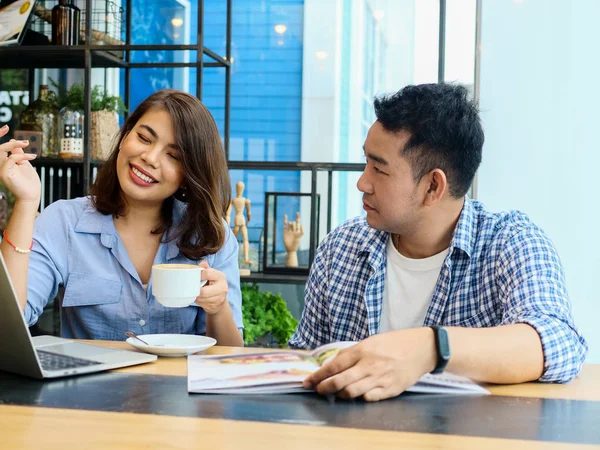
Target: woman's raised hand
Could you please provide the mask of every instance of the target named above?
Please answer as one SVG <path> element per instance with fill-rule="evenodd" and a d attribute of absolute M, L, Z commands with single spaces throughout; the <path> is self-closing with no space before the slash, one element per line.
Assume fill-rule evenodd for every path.
<path fill-rule="evenodd" d="M 41 183 L 38 174 L 29 161 L 35 159 L 36 155 L 25 153 L 23 149 L 29 145 L 29 141 L 12 140 L 0 145 L 0 181 L 12 192 L 17 202 L 39 202 L 41 194 Z M 6 135 L 10 128 L 6 125 L 0 128 L 0 137 Z"/>

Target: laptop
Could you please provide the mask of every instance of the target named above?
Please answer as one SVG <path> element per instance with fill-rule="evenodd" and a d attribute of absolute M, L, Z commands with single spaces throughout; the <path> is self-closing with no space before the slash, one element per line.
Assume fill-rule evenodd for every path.
<path fill-rule="evenodd" d="M 0 253 L 0 370 L 6 371 L 41 379 L 62 377 L 97 372 L 156 361 L 157 356 L 138 352 L 116 349 L 110 349 L 52 336 L 45 336 L 31 337 L 13 287 L 3 258 Z"/>

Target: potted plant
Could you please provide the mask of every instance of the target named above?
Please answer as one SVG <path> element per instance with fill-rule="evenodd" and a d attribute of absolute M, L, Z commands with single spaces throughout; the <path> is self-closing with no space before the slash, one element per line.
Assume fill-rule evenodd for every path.
<path fill-rule="evenodd" d="M 102 160 L 106 160 L 112 149 L 113 140 L 119 131 L 118 115 L 126 110 L 125 106 L 120 96 L 114 96 L 110 95 L 101 86 L 95 85 L 91 92 L 91 131 L 90 142 L 91 144 L 90 155 L 92 159 Z M 68 89 L 58 85 L 55 81 L 51 80 L 52 85 L 58 90 L 57 101 L 57 107 L 62 108 L 68 106 L 82 110 L 84 107 L 84 89 L 81 83 L 72 84 Z"/>
<path fill-rule="evenodd" d="M 91 96 L 91 158 L 99 160 L 106 160 L 111 152 L 114 142 L 113 142 L 119 131 L 118 114 L 125 111 L 125 106 L 119 96 L 113 96 L 106 94 L 108 93 L 97 85 L 92 89 Z"/>
<path fill-rule="evenodd" d="M 266 291 L 260 291 L 257 284 L 242 284 L 242 311 L 244 327 L 244 345 L 285 347 L 289 339 L 296 329 L 298 322 L 292 315 L 281 295 Z"/>

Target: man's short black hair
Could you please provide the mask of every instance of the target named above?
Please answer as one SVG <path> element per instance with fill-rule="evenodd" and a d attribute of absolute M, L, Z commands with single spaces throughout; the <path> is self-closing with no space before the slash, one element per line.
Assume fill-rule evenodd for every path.
<path fill-rule="evenodd" d="M 419 181 L 425 174 L 436 168 L 443 170 L 447 177 L 451 196 L 459 198 L 466 194 L 481 162 L 484 133 L 481 125 L 477 106 L 470 100 L 467 89 L 459 85 L 442 83 L 436 84 L 409 85 L 392 95 L 375 98 L 374 106 L 377 119 L 387 131 L 393 132 L 406 131 L 412 135 L 402 151 L 411 164 L 415 181 Z"/>

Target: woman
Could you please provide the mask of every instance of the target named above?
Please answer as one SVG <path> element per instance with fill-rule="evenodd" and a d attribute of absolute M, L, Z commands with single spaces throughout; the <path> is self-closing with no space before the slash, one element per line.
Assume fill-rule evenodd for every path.
<path fill-rule="evenodd" d="M 126 330 L 139 334 L 162 333 L 204 334 L 215 338 L 220 345 L 242 346 L 241 294 L 239 284 L 238 243 L 223 219 L 231 197 L 227 165 L 214 119 L 198 99 L 188 94 L 173 90 L 163 90 L 149 96 L 126 120 L 111 156 L 100 168 L 89 197 L 59 201 L 48 206 L 36 220 L 42 184 L 30 162 L 36 155 L 22 153 L 27 141 L 11 141 L 0 146 L 0 179 L 16 198 L 12 215 L 0 247 L 27 322 L 30 326 L 36 323 L 45 305 L 64 287 L 64 297 L 61 305 L 62 335 L 70 338 L 124 340 Z M 167 308 L 158 303 L 152 294 L 151 268 L 153 264 L 178 263 L 193 263 L 202 260 L 202 278 L 208 280 L 193 305 L 185 308 Z M 8 126 L 0 129 L 0 136 L 6 134 Z"/>

